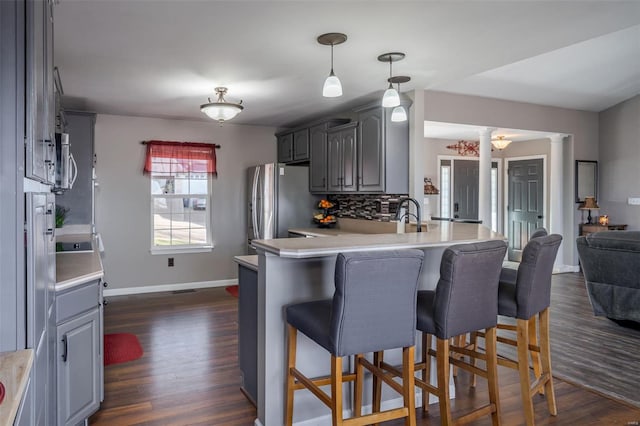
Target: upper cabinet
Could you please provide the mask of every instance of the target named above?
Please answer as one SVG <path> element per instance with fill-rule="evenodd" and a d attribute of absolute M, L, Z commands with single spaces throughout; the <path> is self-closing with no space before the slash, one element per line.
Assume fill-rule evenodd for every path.
<path fill-rule="evenodd" d="M 283 163 L 287 163 L 293 161 L 293 133 L 286 133 L 277 135 L 277 154 L 278 162 Z"/>
<path fill-rule="evenodd" d="M 40 1 L 35 0 L 25 2 L 26 22 L 27 27 L 26 36 L 26 104 L 25 108 L 27 125 L 25 139 L 26 148 L 25 153 L 26 177 L 38 180 L 47 184 L 55 184 L 55 109 L 53 67 L 53 1 L 49 0 Z"/>
<path fill-rule="evenodd" d="M 309 128 L 304 128 L 293 131 L 289 131 L 277 134 L 278 162 L 285 163 L 296 163 L 309 161 Z"/>
<path fill-rule="evenodd" d="M 305 128 L 306 129 L 299 130 L 293 133 L 293 161 L 309 161 L 309 129 Z"/>
<path fill-rule="evenodd" d="M 328 181 L 327 192 L 333 193 L 340 192 L 354 192 L 358 190 L 356 174 L 357 162 L 357 135 L 358 123 L 351 123 L 333 128 L 327 132 L 328 146 L 327 152 L 328 166 Z"/>
<path fill-rule="evenodd" d="M 330 128 L 347 123 L 349 119 L 334 119 L 314 125 L 309 129 L 309 191 L 315 193 L 326 193 L 328 186 L 328 140 L 327 133 Z"/>
<path fill-rule="evenodd" d="M 377 103 L 357 109 L 359 123 L 357 148 L 358 154 L 358 191 L 364 193 L 374 193 L 379 192 L 397 194 L 409 193 L 409 128 L 408 121 L 400 122 L 391 122 L 391 116 L 392 108 L 384 108 Z M 401 105 L 408 110 L 410 102 L 404 101 Z"/>

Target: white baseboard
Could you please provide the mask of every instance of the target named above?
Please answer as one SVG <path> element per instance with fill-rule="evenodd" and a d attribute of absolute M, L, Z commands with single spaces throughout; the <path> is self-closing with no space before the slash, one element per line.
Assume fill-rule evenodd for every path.
<path fill-rule="evenodd" d="M 227 280 L 208 281 L 200 282 L 195 282 L 172 284 L 156 285 L 108 289 L 110 288 L 105 289 L 103 293 L 105 297 L 110 296 L 130 295 L 137 294 L 174 291 L 206 288 L 219 287 L 224 287 L 237 284 L 238 283 L 237 279 L 229 279 Z"/>
<path fill-rule="evenodd" d="M 567 265 L 564 264 L 560 265 L 555 265 L 554 268 L 553 273 L 555 274 L 560 273 L 579 272 L 579 266 L 575 265 Z"/>

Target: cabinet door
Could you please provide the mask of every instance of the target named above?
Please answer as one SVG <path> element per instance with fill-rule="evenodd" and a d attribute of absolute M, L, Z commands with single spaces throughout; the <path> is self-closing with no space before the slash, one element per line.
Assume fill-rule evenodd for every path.
<path fill-rule="evenodd" d="M 293 134 L 293 161 L 303 161 L 309 159 L 309 129 L 305 129 L 297 131 Z"/>
<path fill-rule="evenodd" d="M 341 188 L 343 192 L 354 192 L 358 190 L 356 177 L 357 169 L 357 159 L 356 155 L 357 151 L 356 142 L 357 139 L 356 134 L 357 127 L 343 130 L 340 134 L 340 138 L 342 146 L 342 173 Z"/>
<path fill-rule="evenodd" d="M 25 173 L 27 177 L 46 182 L 48 178 L 48 167 L 46 162 L 46 146 L 49 142 L 47 129 L 46 116 L 45 68 L 46 60 L 45 50 L 47 33 L 45 25 L 47 4 L 43 1 L 30 0 L 26 2 L 27 29 L 26 34 L 26 143 Z"/>
<path fill-rule="evenodd" d="M 310 162 L 309 171 L 310 177 L 309 182 L 310 188 L 310 192 L 327 192 L 327 135 L 324 124 L 310 129 Z"/>
<path fill-rule="evenodd" d="M 55 164 L 56 160 L 55 139 L 55 104 L 54 85 L 55 87 L 53 72 L 54 67 L 53 48 L 53 8 L 54 0 L 44 0 L 44 42 L 44 99 L 45 101 L 43 122 L 45 139 L 44 148 L 45 152 L 46 176 L 46 182 L 50 184 L 55 184 Z"/>
<path fill-rule="evenodd" d="M 277 140 L 278 162 L 284 163 L 289 162 L 293 160 L 293 133 L 287 133 L 289 134 L 280 135 Z"/>
<path fill-rule="evenodd" d="M 341 184 L 343 175 L 342 156 L 342 147 L 341 134 L 338 130 L 337 132 L 330 132 L 327 134 L 328 140 L 328 178 L 327 191 L 331 193 L 340 192 L 342 188 Z"/>
<path fill-rule="evenodd" d="M 99 383 L 101 358 L 99 351 L 99 309 L 96 308 L 78 317 L 57 326 L 57 386 L 58 426 L 75 425 L 87 418 L 100 408 L 100 387 Z"/>
<path fill-rule="evenodd" d="M 360 122 L 358 144 L 358 154 L 359 158 L 358 169 L 358 190 L 362 192 L 383 192 L 385 189 L 385 170 L 384 129 L 383 112 L 382 108 L 375 108 L 361 113 L 359 117 Z"/>

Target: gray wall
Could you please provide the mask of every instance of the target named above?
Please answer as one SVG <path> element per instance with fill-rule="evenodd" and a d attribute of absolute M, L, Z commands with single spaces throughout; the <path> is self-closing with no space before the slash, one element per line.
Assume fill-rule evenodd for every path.
<path fill-rule="evenodd" d="M 106 279 L 112 289 L 171 284 L 214 281 L 236 278 L 237 266 L 233 261 L 233 255 L 245 254 L 246 238 L 245 199 L 245 171 L 248 166 L 276 160 L 275 128 L 225 124 L 221 128 L 216 122 L 190 121 L 103 115 L 97 117 L 95 130 L 96 172 L 99 185 L 96 191 L 96 226 L 103 239 L 105 251 L 103 261 Z M 170 255 L 150 255 L 150 178 L 142 173 L 145 147 L 139 142 L 150 139 L 217 143 L 223 146 L 216 151 L 219 176 L 212 181 L 212 233 L 215 246 L 212 252 Z M 167 267 L 167 257 L 175 257 L 175 267 Z"/>
<path fill-rule="evenodd" d="M 574 187 L 574 159 L 587 160 L 598 160 L 598 113 L 487 98 L 446 93 L 434 91 L 424 91 L 425 108 L 424 119 L 430 121 L 467 124 L 562 133 L 573 135 L 564 142 L 563 163 L 565 178 L 562 183 L 565 202 L 564 206 L 564 239 L 572 243 L 563 245 L 563 262 L 567 265 L 577 265 L 577 254 L 574 242 L 577 236 L 580 216 L 573 199 Z"/>
<path fill-rule="evenodd" d="M 640 206 L 627 205 L 628 197 L 640 197 L 640 95 L 637 96 L 601 112 L 600 116 L 599 177 L 598 204 L 600 207 L 599 214 L 609 214 L 611 224 L 629 224 L 628 229 L 635 230 L 640 230 Z"/>

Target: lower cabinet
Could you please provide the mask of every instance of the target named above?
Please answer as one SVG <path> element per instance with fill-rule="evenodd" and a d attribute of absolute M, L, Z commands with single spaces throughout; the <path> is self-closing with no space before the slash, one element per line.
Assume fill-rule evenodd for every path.
<path fill-rule="evenodd" d="M 102 347 L 102 312 L 99 305 L 100 297 L 100 282 L 97 280 L 74 288 L 57 296 L 56 300 L 57 310 L 57 419 L 57 426 L 73 426 L 82 422 L 99 409 L 101 397 L 103 360 Z"/>
<path fill-rule="evenodd" d="M 257 345 L 257 330 L 258 326 L 257 313 L 257 271 L 239 264 L 239 303 L 238 307 L 239 325 L 239 345 L 238 349 L 239 355 L 239 364 L 242 376 L 242 381 L 241 390 L 255 406 L 258 398 L 257 391 L 257 360 L 258 356 Z"/>

